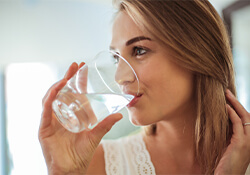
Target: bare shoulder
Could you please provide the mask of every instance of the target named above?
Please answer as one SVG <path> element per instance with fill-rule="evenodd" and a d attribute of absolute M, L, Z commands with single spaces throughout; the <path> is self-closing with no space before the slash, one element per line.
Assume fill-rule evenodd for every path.
<path fill-rule="evenodd" d="M 102 144 L 99 144 L 91 161 L 89 167 L 87 171 L 87 174 L 106 174 L 105 169 L 105 167 L 104 152 Z"/>

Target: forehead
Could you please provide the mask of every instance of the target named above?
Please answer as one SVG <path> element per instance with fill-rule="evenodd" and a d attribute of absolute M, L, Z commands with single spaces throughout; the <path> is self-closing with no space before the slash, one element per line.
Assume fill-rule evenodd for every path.
<path fill-rule="evenodd" d="M 116 46 L 121 44 L 125 44 L 129 39 L 139 36 L 143 36 L 147 35 L 146 32 L 141 30 L 135 23 L 132 19 L 126 12 L 122 11 L 118 13 L 114 21 L 112 31 L 112 39 L 111 46 Z"/>
<path fill-rule="evenodd" d="M 135 23 L 131 17 L 124 11 L 120 11 L 117 15 L 114 21 L 113 28 L 113 32 L 117 31 L 115 30 L 120 30 L 122 29 L 124 31 L 134 33 L 135 31 L 142 32 L 139 28 Z M 134 30 L 131 30 L 132 29 Z"/>

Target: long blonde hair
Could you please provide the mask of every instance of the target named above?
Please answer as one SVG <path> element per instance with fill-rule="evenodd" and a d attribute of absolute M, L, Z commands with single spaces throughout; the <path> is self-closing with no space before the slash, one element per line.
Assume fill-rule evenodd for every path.
<path fill-rule="evenodd" d="M 206 0 L 195 0 L 189 1 L 171 0 L 119 0 L 118 6 L 119 11 L 126 11 L 138 26 L 150 33 L 157 41 L 174 51 L 174 60 L 185 68 L 194 72 L 196 85 L 197 115 L 195 126 L 195 141 L 196 157 L 204 174 L 213 174 L 214 171 L 231 137 L 231 128 L 230 123 L 226 109 L 225 89 L 230 89 L 236 96 L 233 64 L 233 60 L 228 35 L 222 20 L 212 5 Z M 157 127 L 154 124 L 152 128 Z"/>

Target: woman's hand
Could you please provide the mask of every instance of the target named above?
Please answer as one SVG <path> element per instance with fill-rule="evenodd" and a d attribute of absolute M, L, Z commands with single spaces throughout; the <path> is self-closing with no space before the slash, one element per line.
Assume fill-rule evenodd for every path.
<path fill-rule="evenodd" d="M 108 117 L 101 122 L 94 128 L 91 130 L 86 130 L 82 132 L 76 134 L 68 131 L 58 122 L 53 113 L 52 108 L 52 103 L 56 96 L 58 92 L 83 64 L 78 65 L 74 62 L 70 67 L 65 76 L 63 80 L 59 81 L 50 88 L 43 99 L 43 111 L 39 131 L 39 139 L 43 152 L 47 166 L 49 174 L 58 174 L 62 175 L 67 174 L 85 174 L 87 170 L 89 164 L 98 145 L 102 138 L 111 128 L 116 122 L 122 118 L 122 114 L 114 114 Z"/>
<path fill-rule="evenodd" d="M 216 175 L 227 174 L 245 174 L 246 170 L 249 165 L 250 161 L 250 125 L 246 124 L 250 122 L 250 115 L 239 102 L 233 94 L 228 90 L 226 92 L 226 96 L 229 102 L 231 103 L 232 107 L 228 106 L 227 104 L 228 113 L 233 125 L 233 134 L 230 143 L 222 157 L 216 169 L 214 174 Z"/>

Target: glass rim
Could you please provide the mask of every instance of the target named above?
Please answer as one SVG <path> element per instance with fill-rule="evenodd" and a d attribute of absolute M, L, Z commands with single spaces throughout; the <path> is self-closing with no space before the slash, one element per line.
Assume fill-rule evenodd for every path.
<path fill-rule="evenodd" d="M 117 56 L 123 60 L 130 68 L 135 76 L 135 77 L 137 81 L 137 96 L 139 93 L 139 79 L 135 71 L 128 61 L 122 56 L 119 54 L 111 50 L 103 50 L 99 52 L 98 52 L 92 60 L 92 61 L 101 54 L 104 53 L 110 53 Z M 97 70 L 97 66 L 95 62 L 95 67 Z M 99 71 L 98 74 L 100 75 Z M 106 82 L 104 81 L 103 81 L 104 83 Z M 107 84 L 106 86 L 108 87 Z"/>

